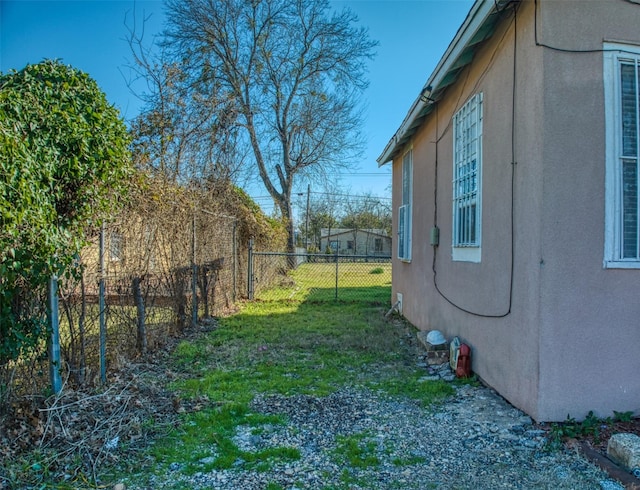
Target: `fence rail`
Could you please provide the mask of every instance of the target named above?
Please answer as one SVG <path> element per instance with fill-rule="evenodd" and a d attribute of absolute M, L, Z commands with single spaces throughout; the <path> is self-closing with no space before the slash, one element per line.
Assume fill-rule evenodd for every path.
<path fill-rule="evenodd" d="M 255 251 L 251 245 L 249 249 L 247 295 L 249 299 L 302 299 L 312 301 L 333 301 L 337 300 L 377 302 L 385 304 L 390 301 L 391 289 L 391 257 L 379 255 L 359 255 L 303 253 L 286 253 L 267 251 Z"/>

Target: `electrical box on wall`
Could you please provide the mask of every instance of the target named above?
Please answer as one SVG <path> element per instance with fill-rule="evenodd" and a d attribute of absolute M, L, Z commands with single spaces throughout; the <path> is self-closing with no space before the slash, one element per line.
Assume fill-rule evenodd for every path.
<path fill-rule="evenodd" d="M 439 227 L 435 226 L 431 228 L 430 233 L 430 245 L 433 246 L 438 246 L 439 244 Z"/>

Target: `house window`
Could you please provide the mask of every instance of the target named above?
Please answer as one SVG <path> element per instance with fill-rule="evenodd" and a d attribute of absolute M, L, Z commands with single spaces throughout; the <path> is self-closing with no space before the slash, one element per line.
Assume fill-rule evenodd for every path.
<path fill-rule="evenodd" d="M 606 197 L 605 210 L 605 267 L 618 268 L 640 268 L 640 196 L 638 190 L 640 134 L 640 47 L 609 43 L 605 43 L 604 64 L 604 75 L 606 118 L 606 169 L 605 192 Z"/>
<path fill-rule="evenodd" d="M 347 243 L 347 250 L 352 251 L 354 250 L 354 241 L 352 240 L 348 240 Z"/>
<path fill-rule="evenodd" d="M 374 243 L 374 251 L 377 253 L 383 252 L 383 242 L 381 238 L 375 238 Z"/>
<path fill-rule="evenodd" d="M 412 223 L 412 187 L 413 173 L 412 150 L 410 150 L 403 156 L 402 169 L 402 204 L 399 208 L 398 221 L 398 257 L 400 260 L 411 261 L 411 245 Z"/>
<path fill-rule="evenodd" d="M 123 237 L 120 233 L 112 232 L 110 236 L 109 253 L 109 257 L 111 261 L 120 261 L 123 257 Z"/>
<path fill-rule="evenodd" d="M 454 132 L 453 139 L 454 143 L 453 174 L 453 231 L 452 235 L 453 259 L 458 260 L 476 262 L 480 262 L 481 226 L 481 180 L 482 158 L 482 94 L 476 94 L 454 115 L 453 124 Z"/>

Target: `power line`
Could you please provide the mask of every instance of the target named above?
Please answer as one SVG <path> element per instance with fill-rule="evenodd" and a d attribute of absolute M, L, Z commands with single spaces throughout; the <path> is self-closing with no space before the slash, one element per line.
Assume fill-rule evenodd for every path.
<path fill-rule="evenodd" d="M 371 172 L 373 173 L 341 173 L 335 174 L 340 177 L 345 176 L 371 177 L 383 177 L 388 178 L 392 177 L 390 172 L 385 173 L 381 173 L 379 172 L 375 173 Z"/>
<path fill-rule="evenodd" d="M 358 199 L 383 200 L 390 200 L 393 198 L 384 196 L 364 195 L 356 195 L 336 193 L 324 192 L 311 192 L 312 195 L 319 195 L 337 197 L 344 197 Z M 267 196 L 250 196 L 254 200 L 270 200 L 274 199 L 270 196 L 266 195 Z M 306 190 L 305 192 L 300 192 L 292 193 L 296 196 L 303 196 L 307 194 Z"/>
<path fill-rule="evenodd" d="M 350 198 L 367 199 L 376 200 L 374 199 L 385 200 L 390 200 L 393 198 L 384 196 L 364 195 L 356 195 L 336 193 L 324 192 L 311 192 L 311 194 L 315 194 L 336 197 L 345 197 Z"/>

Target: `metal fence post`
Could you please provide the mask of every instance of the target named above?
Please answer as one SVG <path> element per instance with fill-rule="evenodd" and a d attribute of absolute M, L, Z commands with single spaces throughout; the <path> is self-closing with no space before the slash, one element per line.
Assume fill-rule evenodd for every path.
<path fill-rule="evenodd" d="M 61 367 L 59 324 L 58 282 L 57 278 L 54 274 L 49 280 L 48 295 L 48 305 L 49 321 L 51 332 L 48 349 L 49 351 L 50 376 L 53 392 L 57 394 L 62 390 Z"/>
<path fill-rule="evenodd" d="M 104 225 L 100 229 L 99 246 L 99 302 L 99 351 L 100 373 L 101 383 L 106 384 L 106 329 L 105 306 L 105 269 L 104 258 L 105 252 L 104 229 Z"/>
<path fill-rule="evenodd" d="M 237 272 L 238 258 L 237 235 L 237 219 L 234 218 L 233 224 L 232 237 L 232 244 L 233 262 L 232 267 L 233 287 L 232 300 L 235 305 L 237 298 Z"/>
<path fill-rule="evenodd" d="M 337 250 L 336 249 L 335 258 L 335 299 L 337 302 L 338 298 L 338 289 L 339 283 L 338 279 L 339 269 L 338 263 L 339 263 Z"/>
<path fill-rule="evenodd" d="M 249 241 L 248 254 L 248 286 L 247 284 L 248 297 L 249 301 L 254 299 L 254 288 L 253 265 L 253 251 L 254 241 L 252 237 Z"/>
<path fill-rule="evenodd" d="M 197 278 L 198 268 L 196 261 L 196 210 L 195 207 L 193 212 L 192 229 L 192 323 L 192 327 L 195 327 L 197 325 L 198 317 L 197 282 Z"/>

